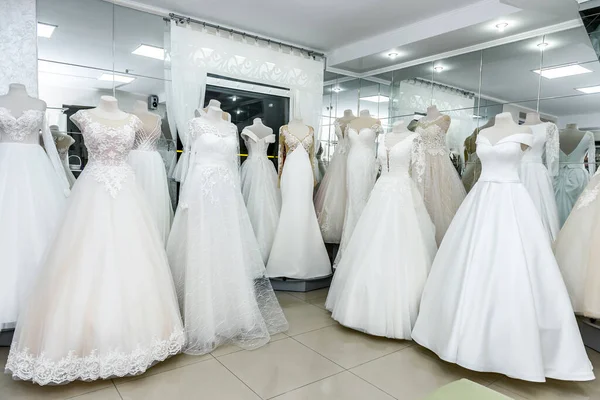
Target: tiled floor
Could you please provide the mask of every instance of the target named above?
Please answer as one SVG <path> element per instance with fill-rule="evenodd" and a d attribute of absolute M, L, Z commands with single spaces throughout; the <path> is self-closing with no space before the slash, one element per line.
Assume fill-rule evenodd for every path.
<path fill-rule="evenodd" d="M 12 381 L 9 376 L 0 374 L 0 400 L 13 400 L 28 399 L 127 400 L 180 399 L 258 400 L 263 399 L 291 400 L 310 399 L 362 400 L 421 399 L 439 387 L 461 378 L 466 378 L 487 386 L 516 400 L 531 399 L 600 400 L 600 380 L 586 383 L 573 383 L 550 381 L 544 384 L 535 384 L 514 380 L 495 374 L 475 373 L 441 361 L 433 353 L 410 342 L 380 339 L 359 333 L 342 327 L 332 320 L 323 307 L 327 291 L 322 290 L 308 293 L 278 293 L 278 297 L 290 323 L 290 330 L 273 338 L 271 343 L 257 350 L 245 351 L 233 346 L 221 347 L 211 355 L 199 356 L 178 355 L 152 368 L 141 376 L 89 383 L 73 383 L 65 386 L 41 387 L 29 383 Z M 588 355 L 600 372 L 600 355 L 590 350 Z M 0 366 L 2 370 L 8 353 L 8 348 L 0 348 Z"/>

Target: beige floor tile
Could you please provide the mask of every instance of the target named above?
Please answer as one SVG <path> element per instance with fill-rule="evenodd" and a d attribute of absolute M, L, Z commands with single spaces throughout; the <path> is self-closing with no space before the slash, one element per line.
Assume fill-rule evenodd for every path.
<path fill-rule="evenodd" d="M 346 371 L 295 390 L 274 398 L 274 400 L 357 400 L 393 400 L 392 397 L 356 376 Z"/>
<path fill-rule="evenodd" d="M 489 386 L 489 388 L 495 391 L 511 398 L 514 400 L 528 400 L 528 399 L 524 397 L 512 392 L 508 390 L 503 387 L 496 384 L 493 384 Z"/>
<path fill-rule="evenodd" d="M 141 375 L 119 378 L 115 379 L 115 382 L 125 382 L 145 377 L 154 375 L 195 363 L 213 359 L 213 357 L 209 354 L 199 356 L 183 354 L 179 354 L 159 363 L 148 369 L 145 373 Z"/>
<path fill-rule="evenodd" d="M 328 293 L 329 289 L 330 288 L 323 288 L 325 289 L 321 289 L 307 292 L 285 292 L 302 300 L 307 301 L 325 296 L 326 297 Z"/>
<path fill-rule="evenodd" d="M 351 371 L 386 392 L 399 399 L 406 400 L 419 400 L 444 385 L 462 378 L 466 378 L 486 386 L 492 383 L 488 375 L 472 372 L 451 364 L 432 358 L 417 346 L 412 346 L 402 350 L 354 368 Z"/>
<path fill-rule="evenodd" d="M 336 325 L 296 336 L 294 338 L 327 358 L 347 369 L 351 368 L 364 363 L 386 355 L 412 345 L 412 342 L 397 340 L 386 339 L 368 335 L 337 325 Z"/>
<path fill-rule="evenodd" d="M 118 392 L 112 383 L 110 387 L 89 393 L 71 398 L 68 400 L 122 400 Z"/>
<path fill-rule="evenodd" d="M 235 345 L 226 345 L 218 348 L 211 353 L 214 357 L 220 357 L 225 355 L 234 353 L 240 351 L 245 350 Z M 273 342 L 284 339 L 289 337 L 285 333 L 280 333 L 272 336 L 270 342 Z"/>
<path fill-rule="evenodd" d="M 217 361 L 213 359 L 179 368 L 174 370 L 124 383 L 118 383 L 117 388 L 124 400 L 205 399 L 214 399 L 259 400 L 259 397 Z"/>
<path fill-rule="evenodd" d="M 282 308 L 287 308 L 300 305 L 305 305 L 308 304 L 304 301 L 296 297 L 291 295 L 290 292 L 276 292 L 276 296 Z"/>
<path fill-rule="evenodd" d="M 233 353 L 219 358 L 222 363 L 239 378 L 263 398 L 267 399 L 311 383 L 343 371 L 343 369 L 318 354 L 292 339 L 288 338 L 271 343 L 257 350 Z"/>
<path fill-rule="evenodd" d="M 327 312 L 309 304 L 304 304 L 283 309 L 289 324 L 289 330 L 285 333 L 289 336 L 294 336 L 314 330 L 337 324 L 330 316 Z"/>
<path fill-rule="evenodd" d="M 312 305 L 320 308 L 324 310 L 326 310 L 325 305 L 327 297 L 328 296 L 324 296 L 313 299 L 307 300 L 308 303 Z"/>
<path fill-rule="evenodd" d="M 535 400 L 596 400 L 600 399 L 600 384 L 593 382 L 570 382 L 550 380 L 544 383 L 536 383 L 517 380 L 505 377 L 494 383 L 496 386 L 501 387 L 521 396 L 528 399 Z"/>

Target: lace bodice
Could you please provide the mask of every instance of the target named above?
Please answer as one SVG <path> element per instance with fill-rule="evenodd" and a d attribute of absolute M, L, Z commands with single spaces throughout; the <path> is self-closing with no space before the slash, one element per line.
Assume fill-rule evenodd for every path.
<path fill-rule="evenodd" d="M 574 150 L 567 155 L 561 148 L 559 162 L 561 169 L 579 169 L 584 168 L 584 163 L 586 155 L 588 156 L 588 168 L 591 176 L 596 172 L 595 157 L 595 140 L 593 132 L 586 132 Z"/>
<path fill-rule="evenodd" d="M 533 145 L 524 154 L 522 163 L 542 163 L 544 157 L 549 171 L 552 176 L 556 175 L 558 171 L 559 150 L 559 145 L 558 130 L 555 124 L 551 123 L 544 123 L 530 126 L 533 134 Z"/>
<path fill-rule="evenodd" d="M 337 138 L 337 144 L 335 148 L 335 152 L 339 154 L 345 154 L 348 152 L 350 145 L 348 137 L 344 133 L 341 125 L 339 121 L 334 121 L 334 131 Z"/>
<path fill-rule="evenodd" d="M 392 146 L 388 146 L 384 137 L 378 149 L 378 158 L 381 168 L 381 177 L 388 176 L 404 176 L 408 177 L 411 164 L 415 162 L 414 156 L 415 142 L 418 134 L 410 134 L 403 139 Z"/>
<path fill-rule="evenodd" d="M 10 110 L 0 106 L 0 143 L 4 143 L 9 142 L 27 144 L 40 144 L 40 133 L 45 115 L 44 111 L 38 110 L 26 110 L 18 117 L 13 116 Z"/>
<path fill-rule="evenodd" d="M 137 150 L 150 151 L 156 151 L 158 142 L 161 137 L 162 133 L 161 129 L 162 121 L 160 118 L 157 118 L 154 126 L 151 131 L 147 131 L 142 123 L 140 127 L 136 132 L 135 138 L 134 145 L 133 149 Z"/>
<path fill-rule="evenodd" d="M 99 122 L 100 118 L 93 116 L 86 110 L 79 110 L 70 119 L 75 123 L 82 133 L 89 157 L 89 161 L 84 170 L 84 174 L 91 174 L 97 182 L 102 183 L 112 197 L 116 197 L 121 188 L 123 183 L 128 177 L 133 176 L 133 170 L 127 162 L 127 157 L 134 144 L 136 131 L 140 129 L 142 123 L 138 117 L 130 114 L 124 120 Z"/>
<path fill-rule="evenodd" d="M 448 154 L 446 142 L 446 134 L 450 126 L 451 120 L 449 116 L 445 115 L 441 115 L 433 120 L 420 120 L 415 131 L 419 136 L 418 138 L 421 143 L 422 150 L 432 155 L 439 155 L 443 156 Z"/>
<path fill-rule="evenodd" d="M 493 144 L 483 135 L 479 134 L 477 138 L 477 154 L 481 161 L 482 165 L 482 170 L 479 182 L 520 182 L 519 171 L 521 163 L 524 153 L 529 150 L 522 151 L 521 144 L 532 147 L 534 139 L 532 134 L 517 133 L 507 136 Z"/>
<path fill-rule="evenodd" d="M 244 139 L 249 155 L 249 159 L 259 158 L 262 157 L 266 157 L 269 144 L 275 143 L 277 137 L 273 134 L 260 138 L 248 129 L 244 129 L 241 134 Z"/>
<path fill-rule="evenodd" d="M 290 154 L 294 151 L 301 145 L 308 154 L 311 164 L 312 169 L 314 172 L 314 128 L 309 126 L 309 130 L 305 137 L 301 139 L 297 138 L 296 136 L 289 132 L 287 124 L 280 128 L 279 143 L 279 158 L 278 173 L 280 179 L 284 166 L 286 156 Z"/>
<path fill-rule="evenodd" d="M 351 148 L 355 148 L 361 146 L 369 149 L 375 151 L 376 141 L 379 134 L 383 133 L 383 129 L 380 124 L 376 124 L 369 128 L 356 129 L 349 126 L 349 124 L 346 128 L 346 136 L 349 142 Z"/>

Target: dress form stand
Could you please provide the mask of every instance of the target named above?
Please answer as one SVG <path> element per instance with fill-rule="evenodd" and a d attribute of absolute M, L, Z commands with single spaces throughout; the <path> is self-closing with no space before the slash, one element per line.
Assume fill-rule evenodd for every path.
<path fill-rule="evenodd" d="M 493 145 L 499 141 L 510 135 L 518 133 L 532 134 L 532 129 L 518 125 L 513 119 L 511 113 L 507 112 L 502 113 L 497 115 L 496 114 L 494 126 L 481 130 L 480 133 L 488 139 L 491 143 Z M 523 143 L 522 146 L 527 147 Z"/>
<path fill-rule="evenodd" d="M 369 110 L 363 110 L 359 112 L 359 117 L 352 120 L 348 123 L 348 126 L 358 131 L 362 129 L 370 128 L 376 125 L 380 125 L 380 121 L 376 118 L 375 118 L 370 114 Z"/>
<path fill-rule="evenodd" d="M 29 96 L 24 85 L 19 83 L 11 83 L 9 86 L 9 90 L 7 94 L 0 96 L 0 107 L 10 110 L 14 117 L 17 118 L 26 110 L 38 110 L 45 111 L 47 106 L 45 102 L 36 98 Z"/>
<path fill-rule="evenodd" d="M 561 130 L 559 134 L 560 138 L 560 148 L 565 154 L 569 154 L 578 146 L 586 132 L 579 130 L 577 123 L 571 123 L 567 124 L 565 129 Z"/>
<path fill-rule="evenodd" d="M 221 118 L 226 121 L 230 122 L 231 120 L 231 115 L 228 113 L 221 110 L 221 104 L 222 103 L 217 100 L 213 99 L 212 98 L 206 108 L 200 109 L 195 110 L 195 116 L 200 118 L 203 114 L 208 113 L 208 112 L 211 107 L 219 109 L 221 113 Z"/>
<path fill-rule="evenodd" d="M 348 109 L 344 111 L 344 115 L 341 117 L 337 119 L 337 121 L 343 134 L 345 134 L 345 129 L 348 124 L 352 121 L 357 118 L 353 113 L 353 111 L 349 109 Z"/>
<path fill-rule="evenodd" d="M 288 128 L 289 132 L 299 139 L 301 140 L 307 136 L 310 132 L 310 127 L 305 124 L 302 118 L 293 118 L 288 124 Z"/>
<path fill-rule="evenodd" d="M 385 136 L 384 140 L 385 144 L 388 149 L 392 147 L 401 141 L 405 139 L 409 135 L 414 133 L 408 130 L 406 121 L 401 120 L 394 123 L 391 131 Z"/>
<path fill-rule="evenodd" d="M 133 109 L 133 114 L 137 116 L 142 122 L 144 126 L 144 130 L 149 132 L 153 131 L 162 120 L 162 118 L 158 115 L 149 111 L 146 102 L 137 100 L 135 103 Z"/>
<path fill-rule="evenodd" d="M 542 124 L 543 122 L 540 118 L 540 117 L 539 113 L 535 112 L 530 112 L 526 114 L 526 118 L 524 124 L 525 125 L 535 125 Z"/>
<path fill-rule="evenodd" d="M 443 115 L 438 109 L 437 106 L 433 105 L 427 108 L 427 112 L 426 116 L 421 119 L 420 121 L 430 121 L 435 119 Z"/>
<path fill-rule="evenodd" d="M 272 134 L 273 134 L 273 129 L 263 124 L 262 120 L 260 118 L 256 118 L 253 120 L 253 124 L 245 128 L 249 130 L 253 133 L 260 139 L 264 138 Z"/>
<path fill-rule="evenodd" d="M 130 114 L 126 113 L 122 111 L 118 108 L 118 101 L 115 97 L 111 96 L 101 96 L 100 101 L 96 108 L 89 110 L 92 115 L 102 119 L 115 121 L 127 119 Z"/>

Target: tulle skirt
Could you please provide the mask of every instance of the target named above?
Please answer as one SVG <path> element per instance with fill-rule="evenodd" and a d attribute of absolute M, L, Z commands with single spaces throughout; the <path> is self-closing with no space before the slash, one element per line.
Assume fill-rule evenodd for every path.
<path fill-rule="evenodd" d="M 246 349 L 253 349 L 268 343 L 271 335 L 287 330 L 288 325 L 265 272 L 261 254 L 239 186 L 238 176 L 227 165 L 211 164 L 197 164 L 192 167 L 186 178 L 169 239 L 167 250 L 176 286 L 187 339 L 185 352 L 194 355 L 210 353 L 221 345 L 233 344 Z"/>
<path fill-rule="evenodd" d="M 592 318 L 600 318 L 600 248 L 598 244 L 600 240 L 600 198 L 598 194 L 600 190 L 600 175 L 596 174 L 578 200 L 559 234 L 555 244 L 555 255 L 569 293 L 574 310 L 578 314 Z"/>
<path fill-rule="evenodd" d="M 537 209 L 545 229 L 551 241 L 555 240 L 560 230 L 558 212 L 551 178 L 547 169 L 541 162 L 525 162 L 521 165 L 520 172 L 520 177 L 523 184 L 528 191 Z"/>
<path fill-rule="evenodd" d="M 560 227 L 565 223 L 575 203 L 589 182 L 590 178 L 589 172 L 585 169 L 583 165 L 567 164 L 560 167 L 559 172 L 554 181 L 554 191 L 558 210 Z"/>
<path fill-rule="evenodd" d="M 62 384 L 77 380 L 87 381 L 140 374 L 155 363 L 181 351 L 184 338 L 175 292 L 164 247 L 146 202 L 145 196 L 135 183 L 133 173 L 123 182 L 116 196 L 112 197 L 105 187 L 84 170 L 73 189 L 68 204 L 68 216 L 60 227 L 51 247 L 44 257 L 40 273 L 31 296 L 18 322 L 5 370 L 16 379 L 29 380 L 39 384 Z"/>
<path fill-rule="evenodd" d="M 302 146 L 298 146 L 294 151 L 287 155 L 281 179 L 282 207 L 278 226 L 267 266 L 267 273 L 269 277 L 283 277 L 299 279 L 313 279 L 331 275 L 331 267 L 327 251 L 324 244 L 318 224 L 313 202 L 313 173 L 308 155 Z"/>
<path fill-rule="evenodd" d="M 419 191 L 408 176 L 383 176 L 378 181 L 358 222 L 345 254 L 336 271 L 325 306 L 332 312 L 332 317 L 342 325 L 374 335 L 400 339 L 411 339 L 411 332 L 417 317 L 422 291 L 437 248 L 435 240 L 435 228 L 428 215 Z"/>
<path fill-rule="evenodd" d="M 168 185 L 166 171 L 164 161 L 160 154 L 156 151 L 132 150 L 129 154 L 128 162 L 132 167 L 135 173 L 137 183 L 143 190 L 152 214 L 157 225 L 161 238 L 166 245 L 169 236 L 173 215 L 173 210 Z"/>
<path fill-rule="evenodd" d="M 325 243 L 340 243 L 343 229 L 347 195 L 346 186 L 347 152 L 336 149 L 328 168 L 314 198 L 314 202 L 320 228 Z"/>
<path fill-rule="evenodd" d="M 267 262 L 274 238 L 277 227 L 281 205 L 281 195 L 278 186 L 278 176 L 273 164 L 269 160 L 266 156 L 251 156 L 241 165 L 241 172 L 242 192 L 252 226 L 261 251 L 263 262 Z"/>
<path fill-rule="evenodd" d="M 493 182 L 480 180 L 469 194 L 457 213 L 438 251 L 423 293 L 419 315 L 412 335 L 415 341 L 433 351 L 442 359 L 476 371 L 501 373 L 513 378 L 541 382 L 548 378 L 579 381 L 595 379 L 581 338 L 566 288 L 552 252 L 550 241 L 541 239 L 547 235 L 529 194 L 521 182 Z"/>
<path fill-rule="evenodd" d="M 0 266 L 0 329 L 14 329 L 20 309 L 24 304 L 33 284 L 39 273 L 40 261 L 63 217 L 66 200 L 66 195 L 48 157 L 40 145 L 10 143 L 0 143 L 0 255 L 1 259 Z"/>

